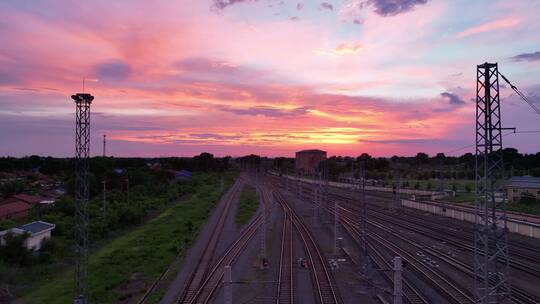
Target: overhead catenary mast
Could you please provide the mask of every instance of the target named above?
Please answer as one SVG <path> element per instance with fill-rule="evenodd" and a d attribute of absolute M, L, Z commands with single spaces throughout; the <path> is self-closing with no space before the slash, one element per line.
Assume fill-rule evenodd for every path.
<path fill-rule="evenodd" d="M 475 287 L 477 303 L 506 303 L 510 295 L 510 283 L 508 279 L 508 268 L 509 262 L 508 255 L 506 205 L 504 196 L 500 195 L 501 187 L 497 180 L 504 177 L 502 135 L 501 117 L 500 110 L 498 71 L 497 63 L 486 63 L 477 66 L 476 128 L 476 144 L 475 169 L 476 173 L 475 196 L 474 262 L 475 278 Z"/>

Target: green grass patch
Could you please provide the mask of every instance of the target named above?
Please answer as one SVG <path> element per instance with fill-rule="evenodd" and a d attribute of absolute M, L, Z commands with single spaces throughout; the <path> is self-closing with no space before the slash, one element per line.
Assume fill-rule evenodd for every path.
<path fill-rule="evenodd" d="M 217 174 L 198 174 L 194 176 L 196 189 L 190 199 L 184 203 L 174 205 L 140 227 L 105 244 L 90 255 L 88 284 L 90 297 L 90 303 L 114 303 L 127 301 L 131 298 L 138 299 L 141 295 L 150 285 L 175 259 L 180 251 L 181 258 L 195 239 L 200 229 L 223 192 L 233 182 L 233 176 L 229 175 L 222 190 Z M 34 286 L 23 298 L 24 303 L 72 303 L 74 287 L 74 275 L 73 268 L 50 275 L 47 279 L 37 280 Z"/>
<path fill-rule="evenodd" d="M 258 208 L 258 198 L 255 190 L 251 185 L 246 185 L 243 189 L 241 193 L 238 207 L 236 215 L 235 220 L 237 224 L 242 225 L 246 224 L 252 217 Z"/>
<path fill-rule="evenodd" d="M 506 206 L 508 211 L 518 212 L 523 213 L 535 215 L 540 215 L 540 203 L 531 203 L 511 202 L 507 202 Z"/>

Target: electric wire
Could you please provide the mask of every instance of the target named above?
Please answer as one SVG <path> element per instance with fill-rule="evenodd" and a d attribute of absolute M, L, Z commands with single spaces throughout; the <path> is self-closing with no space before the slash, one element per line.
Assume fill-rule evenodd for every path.
<path fill-rule="evenodd" d="M 509 84 L 512 89 L 523 100 L 539 115 L 540 115 L 540 109 L 531 101 L 514 85 L 501 73 L 499 72 L 498 74 L 502 77 L 505 82 Z"/>

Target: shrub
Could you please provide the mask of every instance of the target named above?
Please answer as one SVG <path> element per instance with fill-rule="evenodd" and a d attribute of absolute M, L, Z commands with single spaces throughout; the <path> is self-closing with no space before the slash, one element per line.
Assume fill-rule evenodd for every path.
<path fill-rule="evenodd" d="M 523 193 L 519 201 L 520 204 L 532 205 L 537 203 L 537 200 L 532 194 L 528 193 Z"/>

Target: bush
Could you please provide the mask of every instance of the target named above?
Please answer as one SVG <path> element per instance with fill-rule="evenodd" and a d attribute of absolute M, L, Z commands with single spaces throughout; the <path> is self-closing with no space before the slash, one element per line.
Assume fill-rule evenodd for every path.
<path fill-rule="evenodd" d="M 523 193 L 519 201 L 520 204 L 531 205 L 535 204 L 538 202 L 537 200 L 532 194 L 528 193 Z"/>
<path fill-rule="evenodd" d="M 24 245 L 25 241 L 29 234 L 18 235 L 10 232 L 4 235 L 5 245 L 0 247 L 0 261 L 9 265 L 13 265 L 26 266 L 30 264 L 31 258 L 31 253 Z"/>

